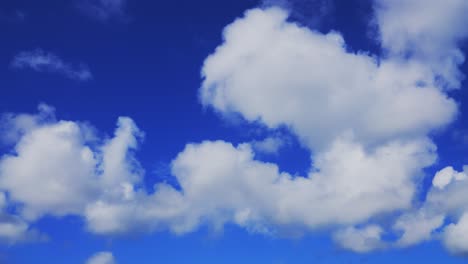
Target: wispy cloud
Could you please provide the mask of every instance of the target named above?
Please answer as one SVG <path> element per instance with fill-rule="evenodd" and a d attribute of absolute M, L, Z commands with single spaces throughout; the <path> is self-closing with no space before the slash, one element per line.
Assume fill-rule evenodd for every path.
<path fill-rule="evenodd" d="M 37 49 L 30 51 L 24 51 L 17 54 L 13 59 L 11 63 L 11 67 L 18 69 L 31 69 L 38 72 L 43 72 L 58 73 L 63 75 L 71 79 L 82 81 L 87 81 L 93 78 L 92 74 L 87 66 L 81 63 L 77 65 L 72 64 L 64 61 L 59 57 L 53 53 L 45 51 L 41 49 Z"/>
<path fill-rule="evenodd" d="M 87 0 L 85 1 L 81 1 L 77 2 L 77 6 L 79 10 L 90 17 L 94 18 L 101 21 L 107 21 L 111 19 L 121 19 L 126 17 L 125 8 L 126 4 L 126 0 Z"/>

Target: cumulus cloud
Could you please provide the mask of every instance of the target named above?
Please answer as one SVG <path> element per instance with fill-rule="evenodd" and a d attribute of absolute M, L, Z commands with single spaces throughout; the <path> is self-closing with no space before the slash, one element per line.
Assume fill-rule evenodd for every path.
<path fill-rule="evenodd" d="M 8 118 L 11 130 L 16 131 L 21 127 L 21 134 L 18 139 L 11 154 L 4 155 L 0 160 L 0 188 L 7 191 L 11 201 L 19 204 L 19 214 L 22 218 L 32 221 L 46 215 L 62 216 L 71 214 L 82 215 L 87 205 L 92 202 L 103 197 L 126 196 L 129 187 L 139 183 L 143 171 L 133 157 L 131 151 L 137 147 L 138 140 L 142 135 L 131 119 L 123 117 L 119 118 L 116 131 L 114 137 L 104 140 L 101 144 L 94 142 L 96 138 L 89 135 L 92 129 L 81 123 L 72 121 L 56 120 L 40 121 L 50 107 L 42 105 L 38 115 L 29 115 L 25 114 L 15 115 L 10 114 Z M 27 125 L 23 127 L 23 120 L 28 120 Z"/>
<path fill-rule="evenodd" d="M 202 71 L 204 79 L 200 92 L 202 102 L 223 113 L 238 112 L 249 121 L 260 121 L 272 129 L 284 125 L 290 127 L 311 149 L 319 149 L 331 144 L 336 138 L 351 133 L 357 140 L 365 144 L 376 144 L 396 138 L 418 136 L 449 123 L 456 113 L 456 103 L 438 89 L 435 78 L 423 65 L 395 60 L 379 60 L 364 53 L 348 53 L 342 35 L 335 32 L 322 34 L 286 21 L 287 13 L 280 9 L 274 8 L 265 10 L 256 9 L 248 11 L 244 18 L 236 20 L 224 30 L 224 43 L 210 56 L 206 60 Z M 426 101 L 419 100 L 424 97 Z"/>
<path fill-rule="evenodd" d="M 77 2 L 77 7 L 85 14 L 95 19 L 102 21 L 107 21 L 111 19 L 118 19 L 122 18 L 126 16 L 125 11 L 126 4 L 126 0 L 85 0 Z"/>
<path fill-rule="evenodd" d="M 456 254 L 467 255 L 468 253 L 468 213 L 464 213 L 457 223 L 453 223 L 449 225 L 445 228 L 443 240 L 445 245 L 448 249 L 450 251 Z"/>
<path fill-rule="evenodd" d="M 450 252 L 457 254 L 464 255 L 468 254 L 468 247 L 466 247 L 466 242 L 468 238 L 466 230 L 468 221 L 467 218 L 468 206 L 466 202 L 468 198 L 468 180 L 465 170 L 460 172 L 455 170 L 449 166 L 437 172 L 433 180 L 433 185 L 429 190 L 426 199 L 418 210 L 404 215 L 397 220 L 395 227 L 403 231 L 403 235 L 398 243 L 403 246 L 415 244 L 427 240 L 435 238 L 440 239 Z"/>
<path fill-rule="evenodd" d="M 422 1 L 382 1 L 375 2 L 376 21 L 384 56 L 377 57 L 365 52 L 350 53 L 341 35 L 336 32 L 320 33 L 288 21 L 286 12 L 277 8 L 248 10 L 244 16 L 225 28 L 223 35 L 224 41 L 205 61 L 202 72 L 203 80 L 200 95 L 202 103 L 223 114 L 238 113 L 249 122 L 260 122 L 273 129 L 282 126 L 289 127 L 313 154 L 311 172 L 302 182 L 315 182 L 323 178 L 320 191 L 304 183 L 305 193 L 312 196 L 309 201 L 321 202 L 343 214 L 338 215 L 314 208 L 314 202 L 306 204 L 316 219 L 328 215 L 330 223 L 345 225 L 365 224 L 372 217 L 383 213 L 409 210 L 396 220 L 392 231 L 402 234 L 392 246 L 408 246 L 433 238 L 432 234 L 443 226 L 447 215 L 461 215 L 464 187 L 454 187 L 450 183 L 465 179 L 465 173 L 458 173 L 449 168 L 437 174 L 434 180 L 434 188 L 429 192 L 427 204 L 418 209 L 412 208 L 418 176 L 423 168 L 432 165 L 436 158 L 435 146 L 426 138 L 429 132 L 442 128 L 453 120 L 457 112 L 456 102 L 445 94 L 446 89 L 458 88 L 463 77 L 457 67 L 465 60 L 457 44 L 466 37 L 464 25 L 466 2 L 454 0 L 447 4 Z M 355 247 L 349 246 L 370 233 L 375 242 L 381 238 L 377 228 L 359 229 L 348 227 L 336 233 L 335 238 L 343 247 L 362 252 L 373 249 L 356 242 Z M 400 171 L 386 173 L 386 167 L 392 159 L 390 153 L 407 153 L 407 146 L 414 146 L 408 165 L 415 166 L 410 170 L 397 161 L 392 168 Z M 354 179 L 352 169 L 342 169 L 343 179 L 353 178 L 342 190 L 338 181 L 341 165 L 340 160 L 346 160 L 363 170 Z M 366 204 L 367 199 L 353 200 L 352 192 L 383 195 L 382 204 Z M 347 138 L 355 148 L 340 149 L 340 159 L 333 159 L 334 148 L 342 143 Z M 362 156 L 380 164 L 374 171 L 363 165 Z M 357 216 L 353 221 L 337 221 L 344 216 Z M 330 194 L 324 194 L 322 188 L 341 190 Z M 401 191 L 393 197 L 385 195 L 392 189 Z M 311 220 L 303 213 L 302 224 Z M 368 186 L 381 186 L 369 192 Z M 384 184 L 386 180 L 393 182 L 394 186 Z M 385 153 L 382 159 L 378 158 L 380 153 Z M 326 201 L 320 201 L 319 197 L 326 197 Z M 304 195 L 300 201 L 309 200 Z M 287 215 L 294 216 L 294 212 L 289 211 Z M 300 206 L 300 202 L 289 207 Z M 425 106 L 425 100 L 432 102 Z"/>
<path fill-rule="evenodd" d="M 382 47 L 393 56 L 410 59 L 428 66 L 434 75 L 438 76 L 443 85 L 449 88 L 458 88 L 463 76 L 458 67 L 464 60 L 464 55 L 457 45 L 468 36 L 468 30 L 466 26 L 466 13 L 468 9 L 468 2 L 461 0 L 440 1 L 436 0 L 413 0 L 409 1 L 403 0 L 376 0 L 376 18 L 379 28 Z"/>
<path fill-rule="evenodd" d="M 217 230 L 227 223 L 235 223 L 254 232 L 284 235 L 316 229 L 324 226 L 357 224 L 377 214 L 408 208 L 414 193 L 413 179 L 421 173 L 421 169 L 435 160 L 434 145 L 428 140 L 392 142 L 369 152 L 360 145 L 347 138 L 340 139 L 328 149 L 314 158 L 314 170 L 307 175 L 299 176 L 281 172 L 275 164 L 255 161 L 251 144 L 233 145 L 224 141 L 206 142 L 188 145 L 172 163 L 171 169 L 180 186 L 180 190 L 165 184 L 157 184 L 151 194 L 139 185 L 142 179 L 143 172 L 132 154 L 142 133 L 129 118 L 120 118 L 114 137 L 99 144 L 87 142 L 86 131 L 77 122 L 57 120 L 34 126 L 19 138 L 12 154 L 4 155 L 0 162 L 0 187 L 8 191 L 11 200 L 21 204 L 20 215 L 31 222 L 45 215 L 61 216 L 71 214 L 85 217 L 89 231 L 101 234 L 121 234 L 136 231 L 144 232 L 162 229 L 169 229 L 176 233 L 190 232 L 202 225 L 211 225 Z"/>
<path fill-rule="evenodd" d="M 11 245 L 19 243 L 30 242 L 38 242 L 47 240 L 47 236 L 34 229 L 29 226 L 29 224 L 20 217 L 11 214 L 6 211 L 8 204 L 7 198 L 4 192 L 0 192 L 0 242 L 4 244 Z"/>
<path fill-rule="evenodd" d="M 407 144 L 401 143 L 384 146 L 374 154 L 365 153 L 361 147 L 348 141 L 339 142 L 328 151 L 317 158 L 316 171 L 304 177 L 298 177 L 279 171 L 277 165 L 254 160 L 254 154 L 249 144 L 242 144 L 236 147 L 224 141 L 198 143 L 187 146 L 172 163 L 172 172 L 181 187 L 180 191 L 166 185 L 156 186 L 156 192 L 149 196 L 138 191 L 127 201 L 99 201 L 87 208 L 87 217 L 91 230 L 98 233 L 120 233 L 132 227 L 154 230 L 165 226 L 176 233 L 186 233 L 206 224 L 218 229 L 227 223 L 235 223 L 253 232 L 287 236 L 291 233 L 315 229 L 327 226 L 359 223 L 376 214 L 409 207 L 414 190 L 411 179 L 426 164 L 430 164 L 434 158 L 433 154 L 419 153 L 422 148 L 432 148 L 431 144 L 425 141 Z"/>
<path fill-rule="evenodd" d="M 7 145 L 16 143 L 25 133 L 37 127 L 41 124 L 56 120 L 55 119 L 55 109 L 48 105 L 42 103 L 38 105 L 38 112 L 36 115 L 26 114 L 4 113 L 0 118 L 0 141 Z"/>
<path fill-rule="evenodd" d="M 86 264 L 115 264 L 116 262 L 112 253 L 110 252 L 98 252 L 89 258 L 86 262 Z"/>
<path fill-rule="evenodd" d="M 405 32 L 397 23 L 388 25 L 388 18 L 408 7 L 403 2 L 379 1 L 376 11 L 382 46 L 389 54 L 381 58 L 363 52 L 350 53 L 342 36 L 336 32 L 323 34 L 288 21 L 288 13 L 279 8 L 253 9 L 225 28 L 223 42 L 205 61 L 202 72 L 204 80 L 200 89 L 200 97 L 203 104 L 223 114 L 240 114 L 247 121 L 261 123 L 272 129 L 285 127 L 295 134 L 311 154 L 310 171 L 304 175 L 294 175 L 281 171 L 276 164 L 255 160 L 255 151 L 274 152 L 281 145 L 273 139 L 236 145 L 223 141 L 207 141 L 187 145 L 171 163 L 171 173 L 177 181 L 177 186 L 159 182 L 149 192 L 143 185 L 144 172 L 133 154 L 143 134 L 129 117 L 119 117 L 114 136 L 103 140 L 95 135 L 92 128 L 80 122 L 56 119 L 50 107 L 42 106 L 37 115 L 11 114 L 6 117 L 5 135 L 13 149 L 0 160 L 0 185 L 11 201 L 19 204 L 17 216 L 26 221 L 34 221 L 46 215 L 60 216 L 77 215 L 84 218 L 88 232 L 107 235 L 168 230 L 182 235 L 205 225 L 219 231 L 226 224 L 235 224 L 253 232 L 282 236 L 296 236 L 323 228 L 332 230 L 334 240 L 344 248 L 360 252 L 365 252 L 390 246 L 408 246 L 433 238 L 433 232 L 443 232 L 443 242 L 454 253 L 464 252 L 465 219 L 468 182 L 464 173 L 448 168 L 438 173 L 424 203 L 419 208 L 413 204 L 425 169 L 437 160 L 436 147 L 428 135 L 450 123 L 457 114 L 457 104 L 446 93 L 446 88 L 457 88 L 461 78 L 456 66 L 464 59 L 455 53 L 438 52 L 432 45 L 413 52 L 412 42 L 435 38 L 436 46 L 457 48 L 457 43 L 464 35 L 441 33 L 446 27 L 434 28 L 430 22 L 414 29 L 401 39 L 393 40 L 393 32 Z M 375 221 L 386 215 L 395 222 L 390 230 Z M 385 241 L 385 232 L 396 232 L 397 241 Z M 436 57 L 445 59 L 442 66 L 434 62 Z M 445 219 L 456 220 L 445 227 Z M 458 8 L 458 4 L 451 4 L 449 8 Z"/>
<path fill-rule="evenodd" d="M 468 177 L 466 175 L 464 172 L 458 172 L 453 169 L 453 167 L 449 166 L 437 172 L 434 177 L 432 182 L 433 186 L 439 188 L 439 189 L 443 189 L 448 185 L 454 180 L 462 180 Z"/>
<path fill-rule="evenodd" d="M 18 69 L 30 69 L 39 72 L 44 72 L 57 73 L 65 76 L 71 79 L 81 81 L 87 81 L 93 78 L 91 73 L 87 66 L 83 64 L 75 65 L 64 61 L 58 56 L 53 53 L 45 51 L 41 49 L 36 49 L 31 51 L 24 51 L 17 54 L 13 59 L 11 63 L 11 67 Z"/>

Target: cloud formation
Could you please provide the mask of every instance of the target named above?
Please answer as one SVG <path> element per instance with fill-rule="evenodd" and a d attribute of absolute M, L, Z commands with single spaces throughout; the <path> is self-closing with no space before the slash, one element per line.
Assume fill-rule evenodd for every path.
<path fill-rule="evenodd" d="M 463 76 L 457 67 L 465 60 L 457 44 L 466 37 L 464 13 L 466 2 L 453 0 L 446 4 L 423 1 L 382 1 L 375 2 L 376 19 L 384 56 L 379 58 L 364 52 L 350 53 L 341 35 L 336 32 L 323 34 L 287 21 L 288 14 L 277 8 L 251 10 L 223 30 L 224 41 L 205 61 L 202 73 L 204 79 L 200 92 L 201 102 L 223 114 L 239 113 L 247 122 L 260 122 L 273 129 L 283 126 L 289 127 L 311 151 L 313 163 L 312 173 L 302 181 L 314 182 L 323 179 L 320 190 L 304 186 L 308 194 L 313 193 L 318 195 L 310 199 L 304 211 L 310 211 L 315 219 L 328 214 L 313 207 L 317 197 L 327 197 L 321 203 L 348 216 L 363 214 L 352 221 L 336 221 L 343 216 L 330 214 L 329 222 L 344 226 L 334 236 L 335 240 L 345 248 L 361 252 L 381 248 L 382 228 L 372 225 L 362 228 L 358 228 L 383 212 L 407 212 L 397 219 L 391 231 L 401 235 L 396 241 L 387 241 L 394 246 L 408 246 L 433 238 L 432 233 L 444 226 L 445 210 L 431 208 L 445 203 L 441 191 L 430 191 L 427 204 L 434 204 L 423 209 L 412 209 L 421 170 L 433 164 L 436 159 L 436 148 L 426 136 L 432 131 L 439 130 L 452 121 L 457 113 L 456 103 L 444 93 L 448 89 L 459 89 Z M 454 241 L 450 235 L 464 229 L 464 222 L 460 220 L 460 225 L 453 224 L 446 228 L 444 242 L 452 252 L 459 253 L 463 249 L 447 242 Z M 440 172 L 434 179 L 434 186 L 440 189 L 454 179 L 461 179 L 463 175 L 452 171 Z M 343 159 L 362 169 L 354 179 L 352 169 L 342 167 L 341 159 L 333 159 L 333 150 L 339 144 L 355 148 L 343 148 L 339 152 Z M 366 204 L 367 199 L 353 201 L 353 194 L 370 195 L 374 190 L 376 197 L 385 197 L 375 211 L 371 210 L 374 205 Z M 362 157 L 379 163 L 375 170 L 366 167 Z M 391 153 L 408 161 L 408 167 L 394 160 Z M 326 188 L 340 190 L 328 195 L 320 194 Z M 390 167 L 395 171 L 380 170 L 389 166 L 393 159 L 396 163 Z M 459 211 L 460 204 L 445 205 Z M 365 187 L 381 185 L 381 189 L 377 188 L 370 191 Z M 339 189 L 340 183 L 353 178 L 345 183 L 346 189 Z M 344 175 L 342 179 L 334 181 L 335 175 Z M 387 191 L 396 195 L 394 199 L 386 195 Z M 408 145 L 414 147 L 412 152 L 407 153 Z M 325 168 L 331 168 L 328 173 L 322 168 L 325 159 Z M 302 217 L 303 223 L 311 220 Z M 385 153 L 381 160 L 378 153 Z M 338 198 L 338 203 L 329 203 Z M 386 180 L 393 183 L 386 186 Z M 398 194 L 390 190 L 400 190 Z M 320 172 L 326 174 L 322 179 Z"/>
<path fill-rule="evenodd" d="M 24 51 L 17 54 L 13 59 L 11 63 L 11 67 L 18 69 L 30 69 L 39 72 L 44 72 L 55 73 L 60 74 L 68 78 L 79 81 L 87 81 L 92 79 L 93 77 L 90 71 L 87 66 L 83 64 L 75 65 L 69 63 L 64 61 L 56 55 L 50 52 L 45 51 L 41 49 L 36 49 L 31 51 Z"/>
<path fill-rule="evenodd" d="M 468 185 L 466 174 L 449 167 L 437 173 L 425 201 L 419 206 L 414 203 L 425 169 L 437 161 L 437 148 L 429 136 L 431 132 L 441 130 L 457 116 L 457 103 L 446 94 L 447 89 L 457 89 L 463 78 L 457 67 L 464 59 L 457 45 L 466 35 L 459 22 L 464 19 L 465 1 L 454 0 L 443 6 L 421 7 L 421 1 L 380 1 L 376 2 L 376 19 L 380 33 L 380 43 L 387 54 L 380 58 L 364 52 L 348 52 L 344 38 L 337 32 L 321 33 L 288 21 L 288 13 L 280 8 L 252 9 L 224 29 L 224 41 L 204 62 L 200 97 L 203 104 L 224 115 L 239 114 L 248 122 L 258 122 L 271 129 L 287 127 L 311 153 L 310 170 L 304 175 L 294 175 L 281 171 L 276 164 L 255 160 L 256 152 L 275 152 L 281 144 L 273 138 L 234 145 L 223 140 L 188 144 L 171 163 L 171 173 L 177 181 L 177 187 L 160 182 L 148 190 L 143 185 L 144 172 L 134 154 L 144 134 L 129 117 L 119 117 L 114 135 L 107 138 L 100 138 L 91 126 L 77 121 L 57 120 L 52 107 L 41 105 L 37 114 L 9 114 L 4 116 L 3 139 L 14 148 L 0 159 L 0 188 L 6 192 L 5 202 L 18 204 L 14 216 L 28 224 L 47 215 L 57 216 L 76 215 L 84 218 L 88 232 L 104 235 L 111 235 L 168 230 L 181 235 L 205 225 L 219 231 L 225 224 L 235 224 L 250 231 L 269 235 L 295 237 L 324 228 L 331 231 L 333 239 L 344 248 L 360 252 L 393 247 L 405 247 L 433 239 L 437 233 L 446 247 L 455 254 L 467 254 L 468 209 L 466 205 Z M 406 12 L 423 7 L 416 23 Z M 434 18 L 439 9 L 452 16 L 447 21 Z M 386 239 L 386 232 L 395 235 L 395 239 Z M 415 47 L 427 39 L 435 41 Z M 388 219 L 387 223 L 379 223 L 383 215 Z"/>
<path fill-rule="evenodd" d="M 32 222 L 46 215 L 58 216 L 73 215 L 84 215 L 87 205 L 101 199 L 110 199 L 117 196 L 125 199 L 133 186 L 140 182 L 143 171 L 132 157 L 132 150 L 136 148 L 138 140 L 142 135 L 131 119 L 124 117 L 119 118 L 114 137 L 97 142 L 98 138 L 93 133 L 94 129 L 83 123 L 60 120 L 56 120 L 52 108 L 44 105 L 39 105 L 39 114 L 35 115 L 22 114 L 18 115 L 10 114 L 4 119 L 8 120 L 5 130 L 10 132 L 6 135 L 15 135 L 7 139 L 16 138 L 14 148 L 11 154 L 5 154 L 0 160 L 0 188 L 8 192 L 8 202 L 18 204 L 16 208 L 17 217 L 28 222 Z"/>
<path fill-rule="evenodd" d="M 465 15 L 468 10 L 468 2 L 461 0 L 438 1 L 434 0 L 413 0 L 409 1 L 401 0 L 376 0 L 376 18 L 380 32 L 380 40 L 383 48 L 392 56 L 403 59 L 408 58 L 413 61 L 427 66 L 440 82 L 439 85 L 449 88 L 459 88 L 463 75 L 458 68 L 464 61 L 465 57 L 459 47 L 460 42 L 466 38 L 468 34 Z"/>

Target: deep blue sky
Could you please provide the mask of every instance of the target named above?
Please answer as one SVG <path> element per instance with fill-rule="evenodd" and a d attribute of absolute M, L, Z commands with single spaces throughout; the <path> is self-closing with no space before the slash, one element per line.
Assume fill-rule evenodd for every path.
<path fill-rule="evenodd" d="M 136 154 L 146 172 L 145 179 L 148 186 L 160 181 L 171 181 L 168 169 L 170 161 L 190 142 L 220 139 L 236 143 L 262 138 L 267 134 L 264 128 L 248 124 L 240 120 L 228 121 L 199 103 L 198 92 L 201 82 L 201 68 L 204 60 L 222 42 L 222 29 L 249 9 L 262 5 L 257 1 L 182 0 L 178 1 L 127 1 L 125 16 L 103 21 L 96 20 L 77 10 L 75 1 L 51 0 L 2 0 L 0 6 L 0 112 L 35 113 L 38 104 L 43 102 L 56 107 L 58 119 L 86 121 L 94 126 L 104 135 L 112 135 L 118 116 L 130 116 L 145 133 L 144 143 Z M 323 232 L 311 233 L 300 239 L 285 239 L 253 234 L 235 226 L 227 226 L 222 234 L 215 234 L 206 227 L 187 235 L 177 236 L 165 231 L 129 237 L 108 238 L 90 234 L 84 230 L 81 218 L 69 216 L 61 219 L 46 217 L 33 225 L 50 236 L 49 242 L 20 244 L 15 246 L 1 245 L 0 250 L 0 263 L 82 263 L 91 255 L 99 251 L 112 251 L 118 263 L 286 263 L 419 263 L 464 263 L 466 259 L 450 256 L 438 242 L 426 242 L 414 247 L 363 254 L 353 253 L 339 249 Z M 378 55 L 382 52 L 370 35 L 371 3 L 363 0 L 349 1 L 334 1 L 332 6 L 318 21 L 310 18 L 320 15 L 314 9 L 314 1 L 294 2 L 294 12 L 292 19 L 323 33 L 333 29 L 342 33 L 350 51 L 363 50 Z M 467 93 L 465 87 L 451 93 L 460 105 L 459 117 L 448 129 L 433 134 L 439 147 L 439 162 L 429 169 L 425 182 L 427 187 L 434 172 L 450 163 L 459 168 L 468 161 L 465 154 L 468 148 L 466 118 L 468 111 L 466 105 Z M 18 52 L 39 48 L 51 52 L 68 62 L 87 64 L 94 78 L 86 82 L 75 81 L 55 73 L 39 73 L 32 70 L 13 69 L 10 63 Z M 278 163 L 284 171 L 302 174 L 309 168 L 309 155 L 293 136 L 288 134 L 292 141 L 278 156 L 258 157 Z M 2 146 L 2 154 L 8 151 L 8 147 Z M 17 16 L 18 11 L 25 15 L 22 19 Z M 465 63 L 461 70 L 468 72 Z"/>

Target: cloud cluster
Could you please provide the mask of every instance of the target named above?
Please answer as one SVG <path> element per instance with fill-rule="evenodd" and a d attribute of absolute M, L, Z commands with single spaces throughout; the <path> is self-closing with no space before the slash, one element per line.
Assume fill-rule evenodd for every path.
<path fill-rule="evenodd" d="M 171 163 L 171 172 L 177 181 L 177 186 L 159 182 L 148 191 L 143 184 L 144 171 L 133 154 L 144 134 L 129 117 L 119 117 L 113 137 L 101 138 L 90 125 L 81 122 L 56 119 L 53 107 L 41 105 L 37 114 L 9 114 L 4 116 L 2 130 L 3 140 L 12 146 L 12 150 L 0 159 L 0 189 L 6 193 L 5 202 L 15 204 L 14 217 L 24 223 L 22 230 L 28 230 L 27 224 L 47 215 L 57 216 L 76 215 L 84 218 L 88 232 L 107 235 L 168 230 L 181 235 L 206 225 L 220 231 L 225 224 L 235 224 L 253 232 L 278 236 L 299 236 L 306 232 L 325 228 L 332 231 L 334 240 L 345 248 L 359 252 L 413 245 L 433 238 L 436 232 L 449 250 L 457 254 L 467 254 L 468 209 L 465 204 L 468 187 L 466 174 L 449 167 L 437 173 L 424 203 L 417 208 L 414 202 L 425 168 L 434 164 L 437 158 L 436 147 L 429 137 L 430 132 L 442 129 L 456 117 L 458 104 L 446 94 L 447 89 L 459 88 L 462 77 L 457 67 L 464 59 L 457 45 L 466 35 L 460 23 L 464 17 L 465 1 L 450 0 L 448 5 L 421 5 L 422 1 L 382 1 L 376 2 L 376 19 L 380 32 L 380 44 L 388 54 L 380 58 L 364 52 L 350 53 L 342 36 L 337 31 L 324 34 L 288 21 L 288 13 L 280 8 L 252 9 L 224 29 L 224 41 L 205 61 L 202 72 L 203 80 L 200 95 L 202 103 L 224 115 L 239 114 L 248 122 L 258 122 L 272 129 L 287 127 L 311 153 L 310 169 L 306 175 L 294 175 L 281 171 L 276 164 L 255 160 L 256 152 L 275 153 L 282 144 L 280 140 L 274 138 L 235 145 L 224 141 L 208 141 L 187 145 Z M 16 231 L 2 231 L 3 221 L 0 217 L 0 237 L 15 237 Z M 412 21 L 411 11 L 419 8 L 425 12 L 418 13 L 418 21 Z M 437 19 L 432 15 L 442 11 L 451 19 Z M 384 235 L 391 231 L 397 238 L 388 242 Z M 26 65 L 40 69 L 42 61 Z M 393 224 L 378 222 L 385 215 Z"/>
<path fill-rule="evenodd" d="M 304 178 L 296 178 L 307 195 L 288 205 L 287 216 L 294 216 L 293 207 L 303 212 L 295 226 L 323 222 L 340 226 L 333 237 L 345 248 L 361 252 L 382 248 L 384 244 L 395 246 L 408 246 L 433 238 L 433 232 L 445 225 L 447 210 L 433 209 L 442 206 L 458 212 L 463 206 L 461 197 L 453 197 L 452 203 L 447 204 L 447 196 L 455 196 L 456 189 L 448 191 L 434 190 L 429 192 L 426 203 L 433 205 L 415 210 L 413 203 L 422 169 L 433 164 L 437 157 L 436 148 L 427 137 L 430 132 L 441 129 L 455 118 L 457 111 L 456 103 L 446 95 L 446 90 L 459 88 L 463 77 L 458 68 L 465 58 L 458 45 L 467 36 L 464 13 L 468 6 L 467 2 L 454 0 L 442 3 L 435 1 L 388 1 L 380 0 L 375 3 L 376 21 L 379 32 L 379 40 L 385 56 L 377 57 L 364 52 L 350 53 L 341 34 L 334 32 L 324 34 L 288 21 L 286 12 L 277 8 L 251 10 L 223 30 L 224 42 L 205 61 L 202 72 L 204 80 L 200 92 L 201 102 L 224 115 L 239 114 L 249 122 L 260 122 L 272 129 L 285 126 L 291 129 L 312 153 L 311 173 Z M 445 228 L 443 241 L 452 252 L 463 254 L 464 220 L 463 216 L 458 223 L 451 224 Z M 396 241 L 381 242 L 382 227 L 371 223 L 375 217 L 388 212 L 403 213 L 395 222 L 390 231 L 401 235 Z M 452 171 L 442 171 L 434 178 L 434 189 L 443 188 L 452 181 L 464 178 L 463 174 Z M 307 182 L 320 182 L 317 189 Z M 315 202 L 329 210 L 315 207 Z M 307 201 L 301 209 L 301 201 Z"/>
<path fill-rule="evenodd" d="M 431 238 L 435 236 L 439 237 L 448 250 L 455 254 L 465 255 L 468 254 L 468 238 L 467 234 L 468 226 L 468 205 L 466 202 L 468 198 L 468 173 L 465 169 L 459 173 L 450 166 L 438 171 L 433 179 L 432 186 L 429 190 L 425 202 L 418 208 L 414 211 L 404 215 L 396 222 L 396 227 L 404 232 L 399 242 L 401 245 L 412 245 Z"/>
<path fill-rule="evenodd" d="M 31 51 L 24 51 L 17 54 L 13 59 L 11 63 L 11 67 L 18 69 L 30 69 L 39 72 L 44 72 L 57 73 L 65 76 L 71 79 L 81 81 L 87 81 L 93 78 L 92 74 L 86 65 L 82 64 L 76 66 L 64 61 L 56 55 L 50 52 L 45 51 L 41 49 L 36 49 Z"/>
<path fill-rule="evenodd" d="M 100 140 L 92 133 L 93 129 L 82 123 L 55 119 L 50 107 L 40 106 L 40 112 L 35 115 L 9 115 L 10 131 L 21 131 L 12 154 L 4 155 L 0 161 L 0 188 L 8 192 L 8 201 L 19 204 L 17 211 L 19 217 L 31 222 L 45 215 L 61 216 L 76 215 L 84 217 L 89 232 L 111 235 L 169 229 L 178 234 L 190 232 L 204 224 L 219 229 L 227 223 L 235 223 L 251 231 L 275 235 L 294 236 L 301 234 L 303 230 L 311 230 L 332 225 L 347 225 L 361 222 L 377 214 L 408 208 L 415 190 L 412 179 L 420 174 L 422 168 L 432 163 L 435 158 L 434 145 L 428 140 L 392 142 L 375 149 L 373 153 L 368 153 L 358 144 L 348 139 L 338 141 L 326 151 L 315 156 L 314 169 L 307 175 L 299 176 L 281 172 L 276 165 L 255 160 L 252 146 L 246 143 L 236 146 L 224 141 L 208 141 L 197 144 L 189 144 L 172 162 L 171 169 L 179 184 L 180 189 L 164 184 L 157 184 L 150 194 L 140 185 L 144 173 L 132 154 L 142 133 L 129 118 L 119 118 L 114 138 Z M 40 121 L 22 128 L 19 121 L 26 119 Z"/>
<path fill-rule="evenodd" d="M 18 115 L 10 114 L 4 117 L 8 139 L 16 139 L 12 153 L 4 155 L 0 161 L 0 188 L 8 193 L 8 202 L 17 204 L 16 209 L 18 216 L 30 222 L 38 219 L 45 215 L 61 216 L 68 215 L 82 215 L 85 211 L 87 205 L 99 199 L 111 199 L 116 196 L 123 197 L 130 191 L 128 188 L 140 182 L 143 171 L 132 157 L 131 151 L 136 148 L 138 140 L 142 135 L 131 119 L 123 117 L 119 118 L 114 137 L 97 142 L 97 138 L 93 133 L 93 128 L 83 123 L 54 119 L 53 108 L 40 104 L 38 115 L 22 114 Z"/>

